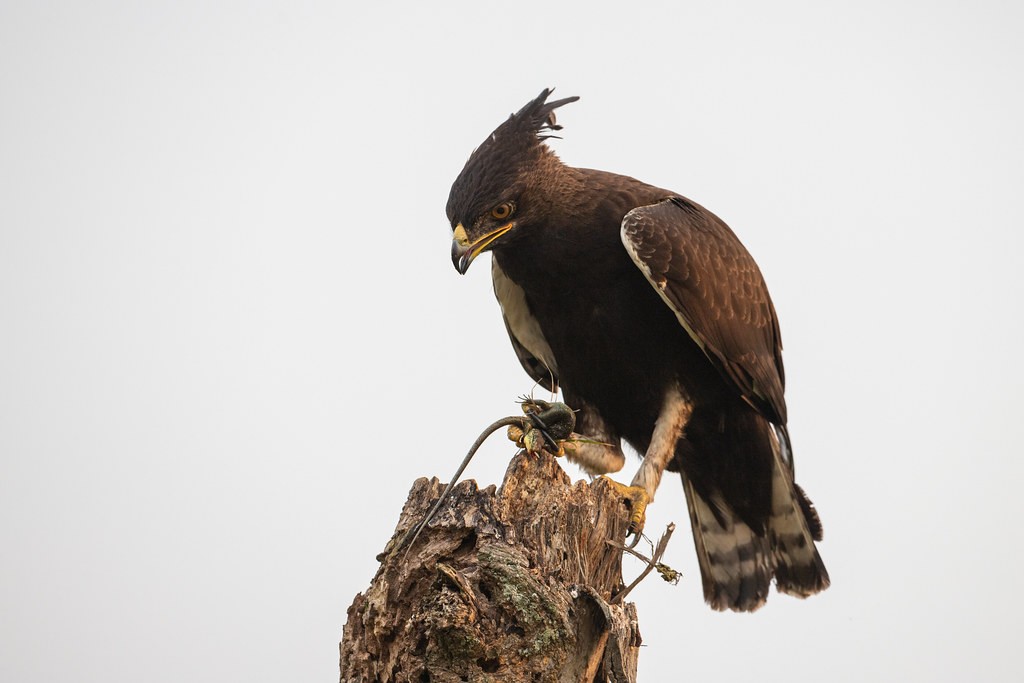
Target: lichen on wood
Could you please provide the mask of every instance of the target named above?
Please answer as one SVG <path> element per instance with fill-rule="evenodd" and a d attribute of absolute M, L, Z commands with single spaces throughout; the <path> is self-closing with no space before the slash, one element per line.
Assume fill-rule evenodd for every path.
<path fill-rule="evenodd" d="M 390 544 L 377 558 L 382 562 L 369 588 L 351 603 L 341 645 L 341 681 L 418 682 L 635 681 L 640 636 L 633 604 L 612 604 L 615 593 L 622 589 L 621 550 L 608 543 L 624 539 L 629 516 L 621 498 L 602 481 L 573 483 L 551 455 L 520 453 L 512 459 L 501 487 L 478 488 L 474 481 L 461 481 L 413 545 L 395 550 L 397 543 L 431 508 L 444 487 L 437 479 L 415 481 Z"/>

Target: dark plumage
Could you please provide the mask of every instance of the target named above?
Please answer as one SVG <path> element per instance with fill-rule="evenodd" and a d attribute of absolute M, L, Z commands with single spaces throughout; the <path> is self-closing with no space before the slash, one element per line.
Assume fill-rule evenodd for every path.
<path fill-rule="evenodd" d="M 457 269 L 464 273 L 478 253 L 491 250 L 494 286 L 515 352 L 529 375 L 549 389 L 561 388 L 568 404 L 578 409 L 577 431 L 613 446 L 586 444 L 569 456 L 594 474 L 622 468 L 621 438 L 646 456 L 633 482 L 652 500 L 664 469 L 682 472 L 707 601 L 717 609 L 752 610 L 763 604 L 772 577 L 781 591 L 805 597 L 826 588 L 830 580 L 813 543 L 821 538 L 821 526 L 809 501 L 793 481 L 779 327 L 768 291 L 756 263 L 726 224 L 706 209 L 675 193 L 624 176 L 564 165 L 542 140 L 557 127 L 553 111 L 577 97 L 548 102 L 549 89 L 501 124 L 474 152 L 452 187 L 446 210 L 454 233 L 452 256 Z"/>

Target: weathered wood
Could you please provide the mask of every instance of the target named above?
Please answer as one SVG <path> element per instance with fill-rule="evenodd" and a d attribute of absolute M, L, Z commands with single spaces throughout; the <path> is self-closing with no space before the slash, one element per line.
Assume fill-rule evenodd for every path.
<path fill-rule="evenodd" d="M 624 539 L 628 513 L 621 498 L 601 480 L 573 484 L 553 457 L 543 453 L 538 456 L 518 454 L 510 464 L 501 487 L 479 490 L 474 481 L 462 481 L 414 545 L 393 552 L 396 540 L 424 516 L 444 488 L 438 480 L 419 479 L 414 484 L 389 547 L 378 557 L 382 563 L 367 592 L 357 595 L 349 610 L 341 647 L 341 681 L 457 683 L 463 681 L 635 682 L 640 637 L 634 604 L 611 604 L 613 593 L 622 588 L 621 552 L 605 543 Z"/>

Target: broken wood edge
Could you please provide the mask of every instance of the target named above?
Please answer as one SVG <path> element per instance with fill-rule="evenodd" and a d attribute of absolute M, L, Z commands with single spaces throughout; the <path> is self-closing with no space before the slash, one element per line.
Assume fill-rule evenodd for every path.
<path fill-rule="evenodd" d="M 367 591 L 358 594 L 349 609 L 340 647 L 341 681 L 460 681 L 490 675 L 500 681 L 635 681 L 641 637 L 635 604 L 623 602 L 622 544 L 628 524 L 628 510 L 619 496 L 600 480 L 572 482 L 553 456 L 518 454 L 511 461 L 500 487 L 479 488 L 474 480 L 460 482 L 415 542 L 396 553 L 397 542 L 426 515 L 441 494 L 442 484 L 435 478 L 415 481 L 390 543 L 378 557 L 381 564 Z M 657 560 L 653 559 L 632 586 L 649 574 Z M 663 554 L 670 532 L 658 544 Z"/>

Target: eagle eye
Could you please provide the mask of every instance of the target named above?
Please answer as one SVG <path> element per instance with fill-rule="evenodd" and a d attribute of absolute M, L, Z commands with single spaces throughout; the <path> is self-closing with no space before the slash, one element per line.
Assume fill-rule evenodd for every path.
<path fill-rule="evenodd" d="M 514 206 L 508 202 L 504 202 L 494 207 L 491 211 L 491 216 L 496 219 L 501 220 L 508 218 L 514 212 Z"/>

